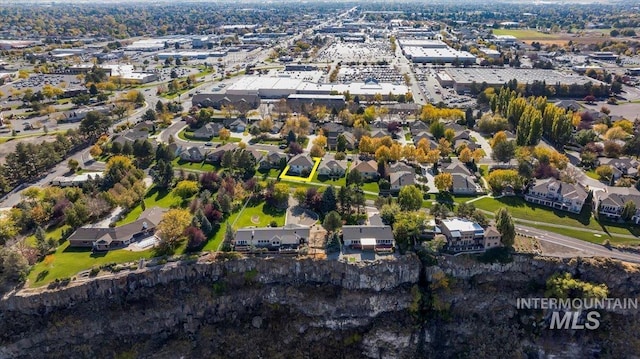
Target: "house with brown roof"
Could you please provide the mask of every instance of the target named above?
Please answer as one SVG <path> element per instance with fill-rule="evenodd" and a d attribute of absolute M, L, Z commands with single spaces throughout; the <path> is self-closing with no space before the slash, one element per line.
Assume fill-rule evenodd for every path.
<path fill-rule="evenodd" d="M 377 162 L 374 160 L 367 161 L 361 161 L 351 168 L 351 171 L 355 171 L 359 172 L 363 179 L 371 181 L 372 180 L 378 180 L 379 176 L 377 165 Z"/>

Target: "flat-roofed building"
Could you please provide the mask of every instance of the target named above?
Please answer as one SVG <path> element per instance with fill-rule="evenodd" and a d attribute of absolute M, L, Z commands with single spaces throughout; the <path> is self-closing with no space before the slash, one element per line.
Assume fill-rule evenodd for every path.
<path fill-rule="evenodd" d="M 476 57 L 470 53 L 465 51 L 459 51 L 449 47 L 441 48 L 431 48 L 411 46 L 409 47 L 403 47 L 403 52 L 406 57 L 415 63 L 453 63 L 470 64 L 475 62 Z"/>

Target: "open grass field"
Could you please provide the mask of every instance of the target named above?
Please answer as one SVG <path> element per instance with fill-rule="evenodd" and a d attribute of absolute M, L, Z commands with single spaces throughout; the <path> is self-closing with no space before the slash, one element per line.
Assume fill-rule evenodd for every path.
<path fill-rule="evenodd" d="M 182 168 L 187 170 L 191 170 L 201 172 L 216 172 L 221 169 L 213 164 L 202 162 L 193 162 L 185 161 L 177 157 L 172 161 L 174 168 Z"/>
<path fill-rule="evenodd" d="M 536 30 L 526 29 L 494 29 L 493 32 L 494 35 L 510 35 L 515 37 L 520 40 L 547 40 L 558 39 L 559 36 L 552 34 L 548 34 L 540 32 Z"/>
<path fill-rule="evenodd" d="M 275 221 L 278 226 L 284 226 L 286 211 L 277 209 L 270 206 L 263 202 L 254 206 L 249 205 L 238 215 L 234 225 L 233 225 L 235 229 L 254 226 L 257 227 L 268 227 L 271 221 Z"/>

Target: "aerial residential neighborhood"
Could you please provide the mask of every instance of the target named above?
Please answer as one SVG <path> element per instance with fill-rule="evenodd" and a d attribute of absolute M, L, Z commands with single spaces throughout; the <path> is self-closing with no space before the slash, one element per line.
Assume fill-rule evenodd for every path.
<path fill-rule="evenodd" d="M 521 250 L 533 239 L 536 253 L 553 253 L 552 243 L 571 241 L 570 250 L 616 256 L 638 244 L 640 215 L 638 118 L 637 57 L 632 51 L 609 51 L 609 47 L 594 48 L 593 34 L 586 31 L 566 42 L 545 44 L 527 38 L 523 23 L 488 24 L 394 18 L 393 12 L 376 15 L 357 6 L 336 10 L 337 18 L 316 11 L 298 25 L 279 23 L 287 31 L 273 31 L 274 23 L 246 27 L 223 23 L 200 34 L 161 32 L 122 37 L 98 33 L 75 39 L 65 35 L 54 39 L 7 26 L 1 27 L 2 61 L 2 163 L 0 170 L 3 242 L 31 244 L 21 254 L 29 264 L 28 285 L 41 286 L 57 279 L 84 277 L 109 262 L 138 264 L 139 259 L 234 251 L 249 256 L 296 256 L 339 261 L 384 260 L 413 251 L 452 254 Z M 564 32 L 528 31 L 564 40 Z"/>

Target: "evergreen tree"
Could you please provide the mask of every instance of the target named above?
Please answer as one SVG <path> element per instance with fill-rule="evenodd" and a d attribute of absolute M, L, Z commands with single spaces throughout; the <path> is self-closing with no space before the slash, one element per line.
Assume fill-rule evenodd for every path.
<path fill-rule="evenodd" d="M 506 208 L 502 207 L 496 213 L 496 227 L 498 231 L 501 235 L 501 240 L 503 244 L 507 247 L 511 247 L 513 246 L 516 234 L 514 222 L 509 212 Z"/>
<path fill-rule="evenodd" d="M 337 209 L 336 197 L 333 186 L 327 187 L 322 196 L 320 206 L 320 210 L 322 214 L 326 214 Z"/>

